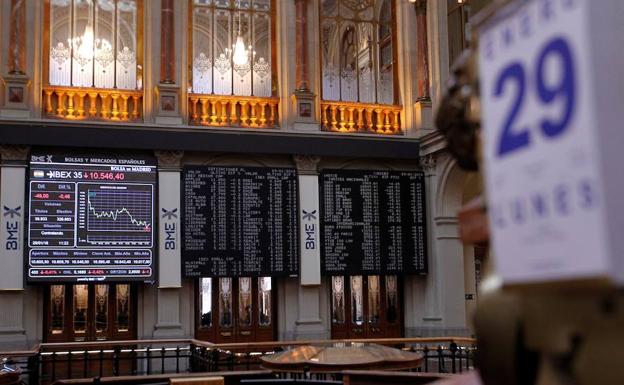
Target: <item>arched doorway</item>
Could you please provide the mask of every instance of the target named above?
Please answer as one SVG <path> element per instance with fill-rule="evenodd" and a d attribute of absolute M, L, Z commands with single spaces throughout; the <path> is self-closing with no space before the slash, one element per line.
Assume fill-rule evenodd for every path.
<path fill-rule="evenodd" d="M 478 299 L 478 287 L 480 280 L 483 263 L 487 249 L 481 245 L 464 245 L 464 282 L 466 306 L 466 323 L 470 330 L 474 332 L 473 321 L 473 316 L 476 310 Z M 465 205 L 482 195 L 483 191 L 483 186 L 477 173 L 467 173 L 465 177 L 462 192 L 462 205 Z"/>
<path fill-rule="evenodd" d="M 473 317 L 478 301 L 478 292 L 477 288 L 481 273 L 482 262 L 485 255 L 485 248 L 478 245 L 463 245 L 459 239 L 457 216 L 460 209 L 468 203 L 483 194 L 483 186 L 479 174 L 463 171 L 451 156 L 446 154 L 441 157 L 443 167 L 438 180 L 438 193 L 436 199 L 436 217 L 445 219 L 447 223 L 452 223 L 452 229 L 447 229 L 447 232 L 451 231 L 455 234 L 456 244 L 454 252 L 458 253 L 462 260 L 463 272 L 463 286 L 458 286 L 456 290 L 463 290 L 465 317 L 465 324 L 470 334 L 474 332 L 473 323 Z"/>

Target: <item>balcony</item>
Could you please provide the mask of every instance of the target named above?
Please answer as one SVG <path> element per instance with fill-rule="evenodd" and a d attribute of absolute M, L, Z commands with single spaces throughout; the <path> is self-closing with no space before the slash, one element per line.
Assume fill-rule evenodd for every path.
<path fill-rule="evenodd" d="M 338 101 L 321 101 L 321 115 L 322 127 L 324 131 L 351 133 L 369 133 L 374 134 L 397 135 L 402 134 L 401 120 L 400 115 L 402 110 L 402 106 L 344 102 Z"/>
<path fill-rule="evenodd" d="M 112 121 L 133 122 L 142 120 L 142 104 L 143 92 L 139 91 L 115 89 L 104 89 L 48 86 L 43 88 L 44 117 L 57 118 L 71 120 L 97 120 Z"/>
<path fill-rule="evenodd" d="M 268 128 L 275 128 L 278 124 L 278 114 L 279 98 L 273 97 L 263 97 L 219 95 L 189 94 L 189 116 L 191 124 L 204 126 L 221 127 Z"/>

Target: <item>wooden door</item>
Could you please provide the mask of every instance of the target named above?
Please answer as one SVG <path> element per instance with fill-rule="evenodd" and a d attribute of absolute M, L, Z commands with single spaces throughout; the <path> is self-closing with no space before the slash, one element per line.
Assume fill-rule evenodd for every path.
<path fill-rule="evenodd" d="M 336 339 L 385 338 L 397 338 L 402 336 L 403 327 L 399 284 L 397 276 L 384 276 L 374 275 L 368 276 L 359 275 L 355 276 L 332 276 L 331 294 L 332 320 L 332 338 Z"/>
<path fill-rule="evenodd" d="M 254 316 L 257 312 L 257 301 L 254 297 L 254 293 L 257 292 L 257 280 L 250 277 L 242 277 L 237 279 L 237 297 L 235 301 L 235 312 L 237 313 L 235 319 L 235 326 L 236 342 L 255 342 L 255 327 L 257 323 Z"/>
<path fill-rule="evenodd" d="M 256 278 L 248 277 L 226 278 L 203 278 L 198 281 L 196 287 L 196 307 L 197 311 L 196 326 L 196 338 L 217 343 L 255 342 L 264 341 L 272 341 L 275 337 L 275 294 L 272 285 L 273 279 L 269 277 L 262 277 Z"/>
<path fill-rule="evenodd" d="M 109 284 L 82 285 L 61 284 L 47 286 L 45 290 L 44 309 L 44 342 L 82 342 L 87 344 L 94 341 L 115 341 L 136 339 L 136 288 L 129 284 Z M 42 383 L 47 384 L 57 379 L 78 378 L 113 374 L 112 353 L 102 354 L 103 364 L 100 370 L 99 356 L 95 353 L 90 356 L 89 364 L 87 366 L 82 355 L 72 358 L 71 366 L 66 363 L 47 360 L 42 366 Z M 121 359 L 118 374 L 131 374 L 135 364 L 131 359 Z M 96 349 L 111 350 L 110 346 L 103 345 Z"/>
<path fill-rule="evenodd" d="M 128 284 L 114 284 L 78 285 L 65 284 L 61 285 L 49 285 L 45 289 L 44 312 L 46 316 L 44 320 L 44 342 L 81 342 L 100 341 L 131 340 L 136 338 L 136 304 L 134 300 L 136 288 Z"/>

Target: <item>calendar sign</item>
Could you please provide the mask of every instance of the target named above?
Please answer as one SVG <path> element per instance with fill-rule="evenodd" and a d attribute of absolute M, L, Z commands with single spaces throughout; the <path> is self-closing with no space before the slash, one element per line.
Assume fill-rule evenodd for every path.
<path fill-rule="evenodd" d="M 623 237 L 610 232 L 622 225 L 624 203 L 611 199 L 624 193 L 622 172 L 612 164 L 622 164 L 624 137 L 615 127 L 621 127 L 622 93 L 621 69 L 623 48 L 616 15 L 623 15 L 622 0 L 605 0 L 598 3 L 587 0 L 528 0 L 512 2 L 483 24 L 479 32 L 479 59 L 483 122 L 483 143 L 489 214 L 492 232 L 496 271 L 507 285 L 569 280 L 602 279 L 623 283 L 624 270 L 617 261 L 624 247 Z"/>

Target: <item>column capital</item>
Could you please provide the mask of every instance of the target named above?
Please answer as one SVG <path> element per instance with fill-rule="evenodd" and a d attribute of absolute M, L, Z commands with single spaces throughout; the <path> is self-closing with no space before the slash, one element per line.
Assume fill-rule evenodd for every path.
<path fill-rule="evenodd" d="M 181 161 L 184 155 L 184 151 L 159 150 L 155 150 L 154 153 L 158 161 L 158 166 L 161 168 L 166 168 L 179 169 L 181 166 Z"/>
<path fill-rule="evenodd" d="M 300 175 L 318 175 L 318 164 L 321 158 L 319 156 L 311 155 L 294 155 L 293 158 L 296 165 L 297 170 Z"/>
<path fill-rule="evenodd" d="M 12 145 L 0 145 L 0 158 L 3 162 L 8 161 L 27 161 L 30 150 L 30 146 Z"/>
<path fill-rule="evenodd" d="M 424 172 L 425 172 L 425 176 L 432 176 L 436 174 L 437 159 L 437 155 L 435 154 L 426 154 L 428 155 L 421 156 L 420 159 L 420 165 Z"/>

